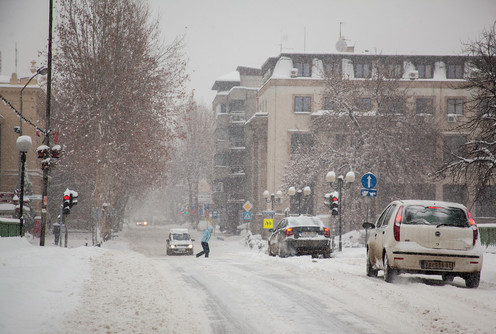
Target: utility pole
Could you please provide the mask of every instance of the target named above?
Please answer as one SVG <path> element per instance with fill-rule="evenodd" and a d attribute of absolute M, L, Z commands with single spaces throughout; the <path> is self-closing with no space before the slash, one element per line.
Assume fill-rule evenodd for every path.
<path fill-rule="evenodd" d="M 49 147 L 50 125 L 51 97 L 51 90 L 52 68 L 52 33 L 53 11 L 53 0 L 49 0 L 49 26 L 48 49 L 48 60 L 47 85 L 46 109 L 45 130 L 45 135 L 44 144 Z M 47 217 L 48 211 L 47 207 L 48 201 L 48 186 L 49 168 L 44 168 L 43 171 L 42 200 L 42 218 L 40 238 L 40 246 L 45 246 L 45 240 Z"/>

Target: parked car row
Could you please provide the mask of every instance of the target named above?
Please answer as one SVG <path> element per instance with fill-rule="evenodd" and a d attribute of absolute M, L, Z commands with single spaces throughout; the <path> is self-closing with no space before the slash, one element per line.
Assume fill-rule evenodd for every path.
<path fill-rule="evenodd" d="M 478 229 L 467 208 L 461 204 L 439 201 L 413 200 L 405 200 L 391 202 L 381 214 L 375 223 L 364 223 L 363 227 L 371 230 L 367 241 L 366 272 L 369 277 L 377 277 L 380 270 L 384 271 L 384 281 L 393 282 L 397 275 L 404 273 L 431 275 L 440 275 L 445 282 L 452 282 L 456 276 L 463 278 L 467 288 L 478 288 L 483 258 Z M 301 216 L 297 217 L 286 217 L 272 230 L 268 240 L 268 255 L 282 257 L 304 255 L 330 257 L 332 251 L 329 230 L 318 217 Z"/>

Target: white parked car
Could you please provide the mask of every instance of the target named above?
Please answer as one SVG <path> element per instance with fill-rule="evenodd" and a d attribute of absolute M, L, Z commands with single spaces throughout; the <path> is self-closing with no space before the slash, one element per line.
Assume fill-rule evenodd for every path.
<path fill-rule="evenodd" d="M 483 260 L 483 255 L 480 244 L 478 229 L 466 207 L 460 204 L 440 201 L 409 200 L 391 202 L 382 213 L 375 224 L 364 223 L 363 227 L 372 229 L 367 242 L 367 275 L 375 277 L 379 270 L 384 270 L 384 280 L 391 283 L 397 274 L 404 273 L 410 273 L 434 275 L 441 275 L 443 280 L 449 282 L 457 276 L 464 278 L 467 288 L 476 288 L 479 284 Z"/>
<path fill-rule="evenodd" d="M 193 243 L 194 239 L 191 239 L 188 229 L 182 228 L 177 228 L 175 229 L 171 229 L 167 240 L 166 241 L 167 251 L 167 255 L 182 254 L 193 255 Z"/>

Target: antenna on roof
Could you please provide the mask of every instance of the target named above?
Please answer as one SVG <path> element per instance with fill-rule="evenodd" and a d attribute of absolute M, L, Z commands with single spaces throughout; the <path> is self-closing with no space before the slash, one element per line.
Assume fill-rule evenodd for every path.
<path fill-rule="evenodd" d="M 17 46 L 17 42 L 15 42 L 15 73 L 17 73 L 17 59 L 18 53 Z"/>

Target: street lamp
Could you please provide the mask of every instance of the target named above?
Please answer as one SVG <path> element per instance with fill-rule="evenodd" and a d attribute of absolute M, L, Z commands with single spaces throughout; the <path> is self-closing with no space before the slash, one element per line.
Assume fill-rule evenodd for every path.
<path fill-rule="evenodd" d="M 47 67 L 44 67 L 44 66 L 37 69 L 35 74 L 32 76 L 31 77 L 21 90 L 20 93 L 20 121 L 19 134 L 21 137 L 22 133 L 22 128 L 23 118 L 22 120 L 23 112 L 23 91 L 29 84 L 37 75 L 46 75 L 48 71 Z"/>
<path fill-rule="evenodd" d="M 302 191 L 302 189 L 300 189 L 296 190 L 295 187 L 290 187 L 288 190 L 288 195 L 292 197 L 292 196 L 296 196 L 296 198 L 298 202 L 298 215 L 301 215 L 301 202 L 302 196 L 309 196 L 311 193 L 311 189 L 309 186 L 305 186 Z"/>
<path fill-rule="evenodd" d="M 353 171 L 349 171 L 344 178 L 342 175 L 337 177 L 338 197 L 339 201 L 338 206 L 339 206 L 338 210 L 339 220 L 339 251 L 342 251 L 342 198 L 341 194 L 343 189 L 350 187 L 355 180 L 355 175 Z M 336 175 L 334 171 L 329 171 L 325 178 L 327 182 L 329 182 L 331 188 L 336 180 Z"/>
<path fill-rule="evenodd" d="M 24 183 L 25 169 L 26 153 L 30 150 L 32 146 L 32 142 L 31 137 L 27 136 L 19 136 L 16 141 L 16 146 L 21 155 L 21 173 L 20 194 L 20 198 L 19 202 L 20 208 L 19 212 L 20 218 L 20 236 L 23 237 L 23 228 L 24 222 L 23 213 L 24 191 Z"/>
<path fill-rule="evenodd" d="M 283 197 L 282 191 L 278 190 L 274 195 L 274 193 L 270 194 L 268 190 L 265 190 L 263 193 L 263 197 L 264 197 L 267 203 L 271 203 L 271 209 L 273 212 L 274 208 L 274 203 L 280 203 L 281 201 L 282 195 Z"/>

